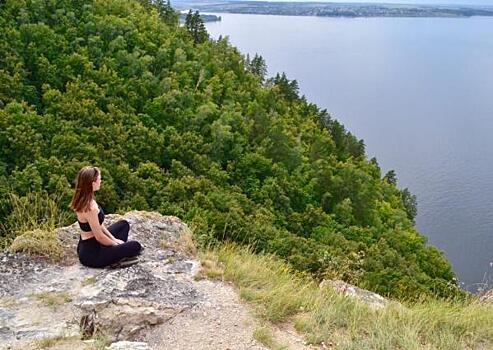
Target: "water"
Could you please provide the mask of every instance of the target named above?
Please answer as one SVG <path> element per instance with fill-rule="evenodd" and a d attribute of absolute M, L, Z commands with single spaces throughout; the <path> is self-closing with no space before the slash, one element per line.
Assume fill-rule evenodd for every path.
<path fill-rule="evenodd" d="M 383 171 L 396 169 L 399 188 L 408 187 L 418 198 L 417 229 L 429 238 L 429 242 L 445 252 L 464 287 L 474 291 L 482 281 L 493 283 L 493 214 L 493 65 L 493 18 L 479 17 L 461 19 L 429 18 L 331 18 L 220 14 L 222 22 L 208 23 L 207 28 L 212 37 L 228 35 L 232 44 L 238 47 L 242 53 L 260 54 L 266 59 L 270 75 L 284 71 L 290 79 L 299 81 L 300 91 L 311 101 L 326 109 L 359 138 L 364 139 L 369 157 L 376 156 Z"/>

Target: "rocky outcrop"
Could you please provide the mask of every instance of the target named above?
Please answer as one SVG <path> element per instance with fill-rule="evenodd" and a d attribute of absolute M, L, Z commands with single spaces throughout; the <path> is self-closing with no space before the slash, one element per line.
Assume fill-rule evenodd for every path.
<path fill-rule="evenodd" d="M 170 349 L 194 349 L 211 350 L 216 349 L 261 350 L 267 349 L 252 337 L 254 330 L 260 328 L 259 322 L 250 315 L 231 284 L 212 280 L 195 280 L 200 267 L 199 262 L 191 253 L 189 230 L 178 218 L 152 213 L 132 211 L 124 215 L 108 215 L 105 223 L 109 225 L 122 217 L 131 224 L 130 239 L 137 239 L 145 248 L 138 264 L 119 269 L 93 269 L 82 266 L 75 255 L 80 230 L 77 223 L 57 230 L 56 234 L 63 247 L 64 257 L 63 261 L 56 263 L 18 253 L 0 252 L 0 349 L 19 349 L 28 350 L 42 348 L 33 341 L 37 339 L 47 340 L 62 337 L 61 345 L 52 349 L 87 349 L 87 345 L 98 341 L 101 336 L 110 344 L 105 349 L 145 350 Z M 323 281 L 320 288 L 329 286 L 346 295 L 357 298 L 376 307 L 383 307 L 387 301 L 380 296 L 339 281 Z M 289 343 L 291 349 L 308 349 L 301 337 L 282 331 L 280 338 Z"/>
<path fill-rule="evenodd" d="M 118 269 L 95 269 L 85 267 L 78 263 L 76 253 L 79 231 L 77 224 L 57 230 L 57 236 L 62 243 L 66 252 L 64 261 L 56 264 L 21 254 L 0 253 L 0 348 L 21 348 L 22 341 L 57 336 L 81 336 L 89 338 L 97 333 L 114 342 L 134 339 L 144 329 L 163 323 L 204 300 L 204 296 L 196 288 L 193 278 L 199 267 L 199 262 L 178 248 L 188 233 L 188 227 L 175 217 L 164 216 L 154 213 L 134 212 L 123 215 L 107 215 L 107 225 L 123 217 L 131 224 L 130 239 L 137 239 L 145 248 L 138 264 Z M 134 347 L 129 343 L 114 344 L 113 349 L 146 348 L 144 343 Z"/>

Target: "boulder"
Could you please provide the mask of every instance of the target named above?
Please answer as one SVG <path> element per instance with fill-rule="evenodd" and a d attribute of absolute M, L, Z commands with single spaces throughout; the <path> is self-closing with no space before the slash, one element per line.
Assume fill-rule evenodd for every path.
<path fill-rule="evenodd" d="M 0 348 L 40 338 L 62 336 L 80 336 L 87 338 L 100 334 L 112 342 L 135 340 L 140 331 L 168 321 L 181 312 L 203 301 L 203 296 L 195 286 L 193 278 L 201 264 L 187 253 L 180 243 L 190 233 L 186 225 L 177 218 L 153 213 L 132 211 L 123 215 L 107 215 L 105 224 L 109 225 L 117 220 L 126 219 L 131 225 L 129 239 L 137 240 L 145 247 L 138 264 L 118 269 L 96 269 L 83 266 L 77 260 L 76 249 L 80 230 L 77 224 L 58 229 L 57 236 L 64 248 L 66 257 L 62 262 L 56 263 L 18 253 L 0 252 Z M 112 345 L 111 349 L 147 349 L 143 345 L 120 342 Z"/>
<path fill-rule="evenodd" d="M 323 288 L 328 286 L 340 293 L 345 295 L 359 300 L 367 304 L 372 307 L 379 309 L 384 307 L 388 302 L 388 300 L 376 293 L 371 292 L 367 290 L 359 288 L 355 286 L 340 280 L 325 280 L 320 283 L 320 287 Z"/>
<path fill-rule="evenodd" d="M 134 342 L 124 341 L 120 341 L 112 344 L 108 347 L 105 349 L 110 350 L 150 350 L 146 342 Z"/>

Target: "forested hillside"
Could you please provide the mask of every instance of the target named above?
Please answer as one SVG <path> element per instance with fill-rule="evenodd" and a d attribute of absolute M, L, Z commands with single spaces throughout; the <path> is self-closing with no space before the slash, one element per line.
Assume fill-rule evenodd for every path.
<path fill-rule="evenodd" d="M 167 215 L 176 215 L 192 226 L 198 243 L 203 245 L 229 240 L 252 245 L 257 252 L 270 252 L 279 255 L 300 271 L 307 271 L 320 278 L 339 278 L 385 295 L 400 298 L 415 298 L 422 294 L 447 297 L 459 293 L 449 264 L 437 249 L 425 244 L 426 239 L 415 230 L 413 222 L 416 211 L 414 197 L 406 190 L 397 190 L 395 174 L 382 174 L 375 159 L 367 159 L 363 144 L 327 113 L 300 96 L 296 82 L 281 74 L 268 80 L 262 58 L 247 59 L 224 38 L 216 41 L 208 38 L 199 17 L 191 14 L 185 26 L 178 26 L 178 17 L 166 3 L 122 0 L 9 0 L 0 2 L 0 215 L 3 240 L 7 244 L 17 232 L 14 224 L 20 215 L 14 210 L 14 203 L 41 200 L 46 208 L 54 203 L 66 213 L 76 173 L 83 165 L 96 165 L 102 169 L 103 185 L 96 198 L 108 213 L 133 209 L 155 210 Z"/>

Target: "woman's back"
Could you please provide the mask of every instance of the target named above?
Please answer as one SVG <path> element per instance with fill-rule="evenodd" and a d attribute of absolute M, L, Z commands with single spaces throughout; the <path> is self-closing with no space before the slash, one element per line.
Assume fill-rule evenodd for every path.
<path fill-rule="evenodd" d="M 82 212 L 76 212 L 78 222 L 81 229 L 84 233 L 81 233 L 81 236 L 84 240 L 95 236 L 89 223 L 89 215 L 94 215 L 95 210 L 99 211 L 97 212 L 98 220 L 100 225 L 102 224 L 105 218 L 105 214 L 102 208 L 93 200 L 88 211 Z"/>

